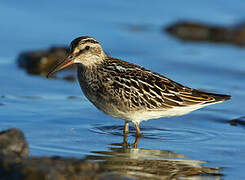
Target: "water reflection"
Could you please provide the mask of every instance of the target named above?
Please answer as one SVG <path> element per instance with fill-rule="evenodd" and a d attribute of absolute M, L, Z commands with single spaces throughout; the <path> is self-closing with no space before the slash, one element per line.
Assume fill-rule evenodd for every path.
<path fill-rule="evenodd" d="M 165 150 L 142 149 L 138 147 L 139 145 L 140 138 L 135 138 L 135 142 L 132 144 L 128 144 L 128 137 L 124 136 L 123 142 L 110 144 L 110 147 L 108 151 L 101 151 L 91 152 L 95 154 L 87 157 L 88 160 L 96 160 L 101 162 L 103 168 L 102 172 L 103 172 L 102 176 L 113 175 L 117 176 L 121 176 L 130 178 L 149 179 L 198 179 L 202 180 L 207 179 L 221 179 L 222 174 L 219 172 L 221 168 L 212 168 L 201 165 L 207 162 L 201 161 L 187 160 L 185 155 L 180 154 L 173 152 Z"/>

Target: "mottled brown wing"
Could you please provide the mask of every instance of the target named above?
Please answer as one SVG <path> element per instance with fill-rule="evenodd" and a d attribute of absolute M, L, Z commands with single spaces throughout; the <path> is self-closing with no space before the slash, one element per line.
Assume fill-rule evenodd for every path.
<path fill-rule="evenodd" d="M 129 107 L 137 108 L 138 107 L 145 107 L 149 109 L 170 108 L 197 104 L 212 103 L 223 100 L 229 97 L 229 96 L 208 93 L 189 88 L 173 81 L 159 74 L 146 69 L 128 62 L 110 58 L 106 63 L 105 70 L 110 73 L 113 80 L 113 86 L 117 95 L 121 97 L 122 101 L 126 101 Z"/>

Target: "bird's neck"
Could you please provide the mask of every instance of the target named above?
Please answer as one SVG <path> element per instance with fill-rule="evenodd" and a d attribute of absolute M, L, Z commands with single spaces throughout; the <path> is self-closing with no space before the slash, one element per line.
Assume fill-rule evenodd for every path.
<path fill-rule="evenodd" d="M 91 91 L 96 92 L 101 88 L 102 84 L 103 74 L 98 73 L 100 65 L 94 66 L 85 66 L 81 64 L 78 65 L 77 73 L 79 82 L 81 87 L 85 94 L 86 96 L 86 92 Z"/>
<path fill-rule="evenodd" d="M 83 64 L 78 64 L 77 72 L 78 78 L 81 83 L 81 81 L 85 82 L 98 81 L 97 70 L 98 72 L 98 67 L 101 66 L 102 61 L 101 63 L 97 64 L 89 65 L 91 66 L 86 66 Z"/>

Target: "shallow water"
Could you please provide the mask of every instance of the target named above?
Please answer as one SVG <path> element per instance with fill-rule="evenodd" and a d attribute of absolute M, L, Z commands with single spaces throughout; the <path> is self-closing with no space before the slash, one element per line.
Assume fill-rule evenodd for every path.
<path fill-rule="evenodd" d="M 1 22 L 0 81 L 0 130 L 13 127 L 19 128 L 23 130 L 30 145 L 31 155 L 43 156 L 50 155 L 85 157 L 89 159 L 104 160 L 110 164 L 111 160 L 121 161 L 128 160 L 132 163 L 131 170 L 128 175 L 132 176 L 136 173 L 146 177 L 153 174 L 154 170 L 149 171 L 133 171 L 132 167 L 137 167 L 135 160 L 152 160 L 148 163 L 149 167 L 155 162 L 168 160 L 167 165 L 176 164 L 176 160 L 196 166 L 200 164 L 206 167 L 214 167 L 221 168 L 218 172 L 221 176 L 197 177 L 201 179 L 241 179 L 245 177 L 244 171 L 245 143 L 244 125 L 233 126 L 228 121 L 244 116 L 245 88 L 244 78 L 245 74 L 245 52 L 243 48 L 225 44 L 195 43 L 183 43 L 162 32 L 163 27 L 180 19 L 194 20 L 213 24 L 226 25 L 236 24 L 245 19 L 244 9 L 245 3 L 238 0 L 224 3 L 220 1 L 198 1 L 192 0 L 188 5 L 184 2 L 161 1 L 147 2 L 140 4 L 141 1 L 130 1 L 126 4 L 122 1 L 109 1 L 83 2 L 77 1 L 71 4 L 67 1 L 50 1 L 34 2 L 27 0 L 22 2 L 0 1 L 0 16 L 5 18 Z M 219 93 L 232 94 L 232 100 L 223 103 L 210 106 L 181 117 L 162 118 L 141 123 L 144 136 L 138 140 L 137 147 L 133 145 L 135 140 L 133 127 L 127 141 L 130 145 L 125 148 L 122 132 L 124 122 L 106 115 L 96 109 L 83 95 L 77 82 L 73 83 L 60 80 L 47 79 L 39 76 L 30 76 L 16 66 L 15 60 L 20 51 L 46 48 L 54 44 L 66 45 L 74 38 L 81 35 L 92 35 L 101 42 L 105 50 L 112 56 L 124 59 L 141 65 L 167 76 L 176 81 L 191 87 Z M 114 171 L 121 171 L 114 166 Z"/>

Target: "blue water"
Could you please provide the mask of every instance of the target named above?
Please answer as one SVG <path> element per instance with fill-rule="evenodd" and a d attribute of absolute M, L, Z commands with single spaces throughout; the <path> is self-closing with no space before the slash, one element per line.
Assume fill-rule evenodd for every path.
<path fill-rule="evenodd" d="M 245 115 L 245 82 L 245 52 L 244 48 L 226 44 L 196 43 L 181 42 L 162 31 L 162 28 L 179 20 L 194 20 L 194 21 L 227 26 L 239 23 L 245 19 L 245 3 L 241 0 L 237 0 L 226 2 L 218 0 L 202 1 L 191 0 L 187 2 L 183 1 L 126 1 L 99 0 L 89 1 L 37 1 L 26 0 L 22 1 L 0 1 L 0 40 L 0 78 L 0 130 L 13 127 L 21 128 L 27 137 L 32 155 L 40 156 L 53 155 L 83 157 L 96 155 L 96 152 L 109 152 L 113 143 L 119 143 L 123 141 L 122 131 L 123 121 L 108 116 L 97 110 L 83 95 L 77 82 L 69 82 L 28 75 L 16 66 L 16 58 L 21 51 L 47 48 L 52 45 L 68 45 L 72 39 L 78 36 L 85 35 L 93 36 L 100 41 L 104 48 L 111 56 L 123 59 L 146 67 L 167 76 L 176 81 L 191 87 L 219 93 L 232 94 L 232 100 L 224 103 L 207 107 L 184 116 L 158 119 L 141 123 L 144 137 L 139 140 L 138 148 L 141 149 L 169 151 L 183 155 L 188 160 L 195 160 L 208 161 L 205 166 L 222 168 L 219 172 L 225 175 L 222 179 L 244 179 L 245 135 L 245 129 L 241 126 L 231 126 L 228 121 Z M 135 138 L 131 133 L 128 140 L 132 144 Z"/>

